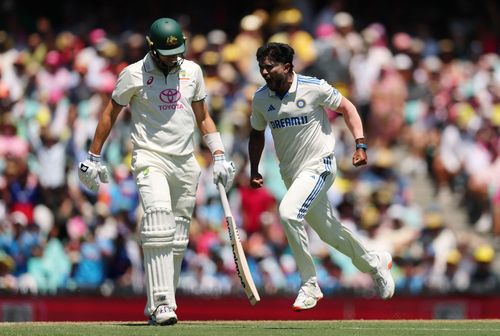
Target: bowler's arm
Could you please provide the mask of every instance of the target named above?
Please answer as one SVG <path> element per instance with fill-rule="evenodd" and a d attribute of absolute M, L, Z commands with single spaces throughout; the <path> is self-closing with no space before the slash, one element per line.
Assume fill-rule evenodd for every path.
<path fill-rule="evenodd" d="M 340 105 L 337 109 L 337 111 L 343 114 L 346 124 L 354 138 L 355 139 L 364 138 L 364 135 L 362 121 L 360 117 L 356 108 L 348 98 L 342 97 Z"/>
<path fill-rule="evenodd" d="M 358 166 L 367 164 L 367 160 L 366 147 L 363 148 L 358 146 L 365 146 L 365 142 L 362 121 L 356 108 L 348 98 L 342 97 L 340 105 L 337 109 L 337 111 L 343 114 L 346 124 L 354 138 L 356 143 L 356 148 L 355 152 L 353 156 L 352 162 L 354 166 Z"/>
<path fill-rule="evenodd" d="M 265 135 L 264 131 L 260 131 L 253 129 L 252 130 L 249 137 L 249 146 L 248 144 L 249 153 L 250 167 L 251 171 L 250 175 L 250 183 L 253 188 L 257 188 L 262 187 L 263 183 L 263 179 L 258 170 L 259 165 L 265 142 Z"/>

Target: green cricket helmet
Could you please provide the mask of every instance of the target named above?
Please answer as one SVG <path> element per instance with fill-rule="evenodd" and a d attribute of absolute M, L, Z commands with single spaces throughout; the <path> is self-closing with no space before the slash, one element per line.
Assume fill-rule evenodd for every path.
<path fill-rule="evenodd" d="M 150 48 L 160 55 L 162 56 L 179 55 L 184 53 L 186 48 L 185 45 L 185 40 L 181 28 L 177 22 L 170 18 L 160 18 L 153 22 L 150 28 L 149 35 L 147 38 Z"/>

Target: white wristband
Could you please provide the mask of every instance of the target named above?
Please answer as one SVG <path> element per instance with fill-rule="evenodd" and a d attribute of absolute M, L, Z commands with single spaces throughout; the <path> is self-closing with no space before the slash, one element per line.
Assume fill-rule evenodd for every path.
<path fill-rule="evenodd" d="M 215 132 L 213 133 L 209 133 L 203 136 L 203 139 L 212 154 L 217 150 L 223 151 L 224 153 L 224 147 L 219 132 Z"/>
<path fill-rule="evenodd" d="M 96 163 L 100 163 L 101 159 L 100 161 L 100 155 L 95 154 L 89 151 L 88 154 L 88 159 L 92 162 Z"/>
<path fill-rule="evenodd" d="M 224 162 L 225 160 L 225 155 L 223 154 L 215 154 L 214 156 L 213 154 L 214 162 Z"/>

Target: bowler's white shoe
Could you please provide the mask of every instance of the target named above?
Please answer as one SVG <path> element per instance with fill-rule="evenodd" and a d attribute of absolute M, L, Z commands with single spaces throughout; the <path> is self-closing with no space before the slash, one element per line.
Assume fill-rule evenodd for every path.
<path fill-rule="evenodd" d="M 376 269 L 371 273 L 375 286 L 377 292 L 379 296 L 383 299 L 390 299 L 394 294 L 395 288 L 395 284 L 390 271 L 392 267 L 392 259 L 391 255 L 387 252 L 382 252 L 378 253 L 379 263 Z"/>
<path fill-rule="evenodd" d="M 318 301 L 322 299 L 323 295 L 315 278 L 312 278 L 302 285 L 300 289 L 297 297 L 293 305 L 293 309 L 296 311 L 300 311 L 310 309 L 315 307 Z"/>
<path fill-rule="evenodd" d="M 172 325 L 177 323 L 177 316 L 173 308 L 172 308 L 167 305 L 161 305 L 156 308 L 156 309 L 154 313 L 150 315 L 149 322 L 150 325 Z"/>

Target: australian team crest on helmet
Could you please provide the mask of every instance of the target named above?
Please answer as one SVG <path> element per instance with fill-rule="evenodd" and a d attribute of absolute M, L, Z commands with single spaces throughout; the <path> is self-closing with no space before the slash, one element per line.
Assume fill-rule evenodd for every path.
<path fill-rule="evenodd" d="M 167 47 L 173 47 L 177 45 L 178 43 L 178 41 L 176 37 L 172 35 L 171 35 L 167 37 L 165 42 Z"/>

